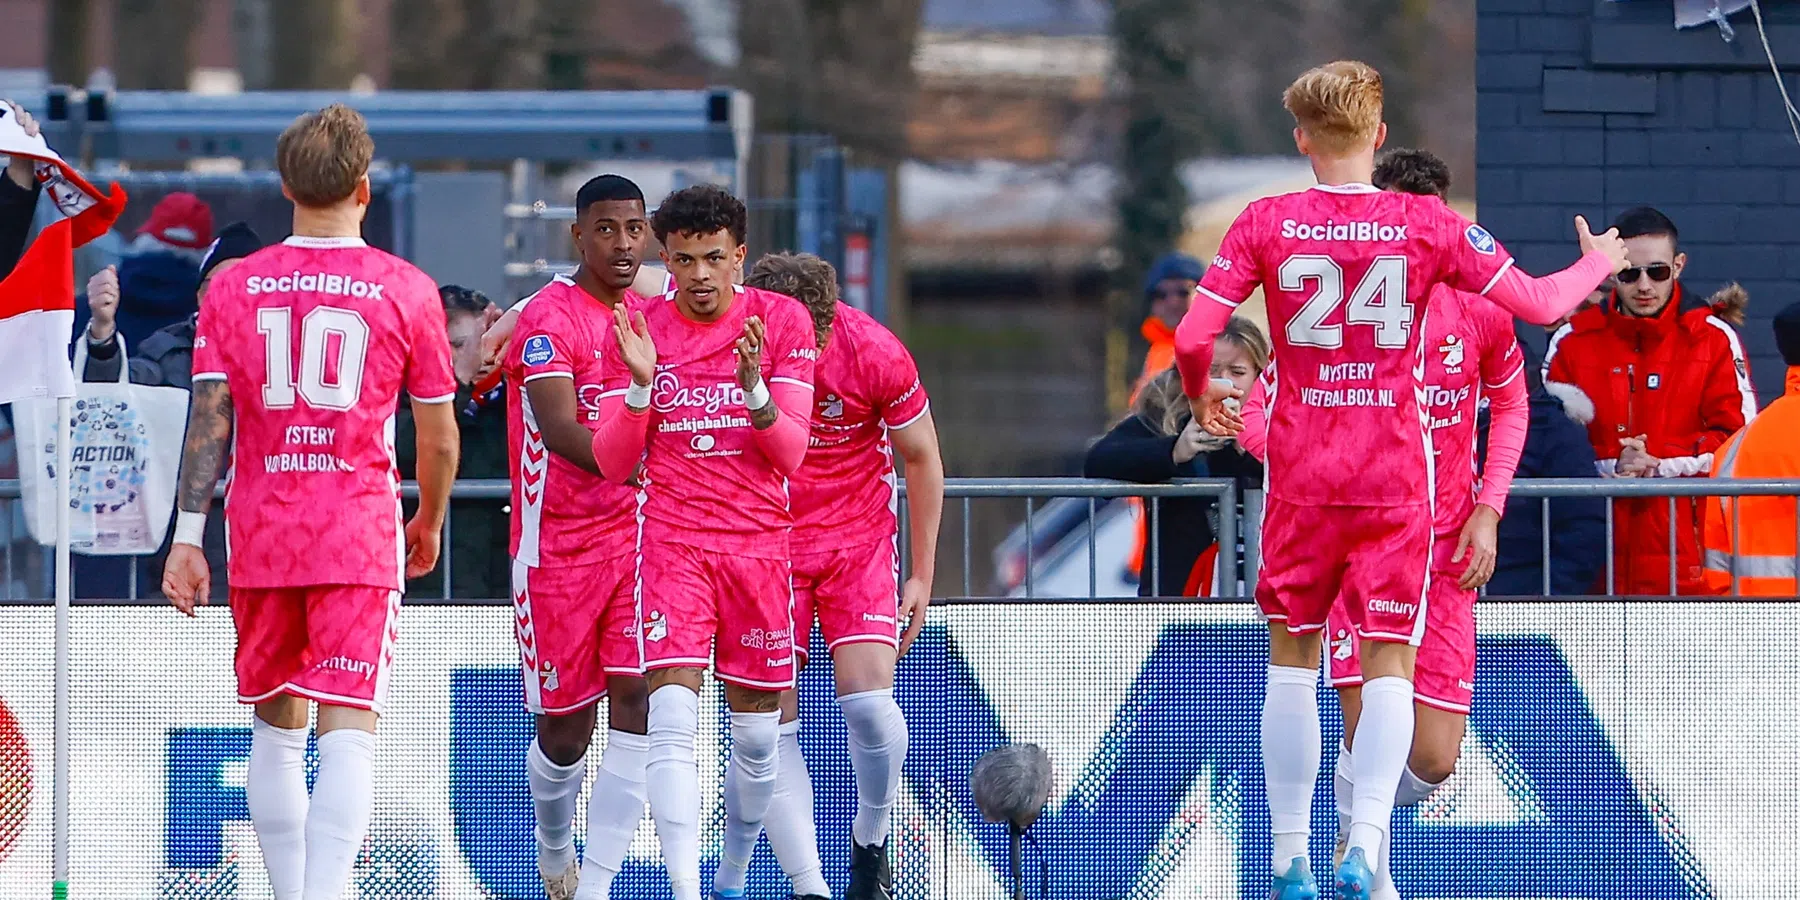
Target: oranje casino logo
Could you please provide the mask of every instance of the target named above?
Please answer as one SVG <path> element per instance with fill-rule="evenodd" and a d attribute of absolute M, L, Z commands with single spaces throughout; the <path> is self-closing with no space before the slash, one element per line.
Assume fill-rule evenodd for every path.
<path fill-rule="evenodd" d="M 30 803 L 32 784 L 32 771 L 28 745 L 14 716 L 4 703 L 0 701 L 0 860 L 4 859 L 15 847 L 23 831 Z"/>

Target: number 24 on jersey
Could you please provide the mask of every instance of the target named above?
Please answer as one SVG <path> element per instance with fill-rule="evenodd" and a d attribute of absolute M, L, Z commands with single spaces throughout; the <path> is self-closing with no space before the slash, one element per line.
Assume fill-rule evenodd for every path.
<path fill-rule="evenodd" d="M 1290 344 L 1337 350 L 1344 345 L 1344 324 L 1326 322 L 1346 302 L 1344 270 L 1332 257 L 1321 255 L 1297 255 L 1289 257 L 1278 269 L 1279 286 L 1284 292 L 1299 293 L 1311 282 L 1315 291 L 1287 323 L 1286 335 Z M 1349 295 L 1344 320 L 1350 325 L 1374 326 L 1374 344 L 1381 349 L 1405 349 L 1414 323 L 1414 309 L 1406 294 L 1407 262 L 1404 256 L 1380 256 L 1373 259 L 1367 271 Z"/>

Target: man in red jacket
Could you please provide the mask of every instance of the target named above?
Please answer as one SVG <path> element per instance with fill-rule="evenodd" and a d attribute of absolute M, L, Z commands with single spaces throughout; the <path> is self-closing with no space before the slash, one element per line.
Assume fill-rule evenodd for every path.
<path fill-rule="evenodd" d="M 1627 246 L 1629 267 L 1618 275 L 1616 288 L 1603 304 L 1581 311 L 1549 340 L 1545 381 L 1573 385 L 1592 399 L 1596 413 L 1587 430 L 1603 477 L 1706 477 L 1714 451 L 1756 414 L 1757 406 L 1740 337 L 1707 301 L 1686 295 L 1679 280 L 1686 262 L 1673 221 L 1655 209 L 1640 206 L 1623 212 L 1614 222 Z M 1671 585 L 1670 500 L 1659 497 L 1617 500 L 1614 504 L 1614 594 L 1710 594 L 1702 577 L 1697 498 L 1675 498 L 1673 589 Z"/>

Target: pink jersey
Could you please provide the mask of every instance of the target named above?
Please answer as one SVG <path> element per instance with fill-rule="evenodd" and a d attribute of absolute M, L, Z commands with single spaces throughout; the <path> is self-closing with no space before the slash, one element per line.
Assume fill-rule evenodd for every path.
<path fill-rule="evenodd" d="M 1506 390 L 1524 399 L 1523 357 L 1514 334 L 1512 317 L 1485 298 L 1440 286 L 1433 296 L 1426 327 L 1426 384 L 1436 479 L 1434 534 L 1439 537 L 1458 535 L 1474 509 L 1481 479 L 1477 472 L 1476 421 L 1482 399 L 1489 394 Z M 1504 512 L 1504 496 L 1495 511 Z M 1510 485 L 1510 470 L 1503 479 Z"/>
<path fill-rule="evenodd" d="M 605 359 L 619 356 L 611 310 L 570 279 L 560 275 L 524 301 L 504 368 L 508 386 L 508 451 L 512 477 L 511 556 L 530 567 L 584 565 L 601 562 L 634 546 L 636 535 L 636 489 L 593 475 L 547 449 L 527 392 L 527 384 L 541 378 L 571 378 L 577 401 L 577 418 L 592 432 L 599 424 Z M 641 305 L 643 298 L 626 291 L 628 309 Z"/>
<path fill-rule="evenodd" d="M 1432 434 L 1436 482 L 1434 532 L 1437 538 L 1456 537 L 1472 513 L 1479 485 L 1486 500 L 1502 511 L 1523 441 L 1522 430 L 1508 438 L 1502 417 L 1509 414 L 1523 421 L 1528 415 L 1522 355 L 1512 329 L 1512 317 L 1481 297 L 1440 286 L 1433 295 L 1431 312 L 1426 321 L 1426 396 Z M 1269 388 L 1280 379 L 1273 362 L 1258 381 L 1243 409 L 1246 429 L 1240 441 L 1256 458 L 1265 458 L 1267 444 L 1267 401 Z M 1481 401 L 1492 395 L 1497 405 L 1486 483 L 1477 475 L 1476 424 Z"/>
<path fill-rule="evenodd" d="M 686 544 L 710 552 L 768 559 L 787 559 L 791 517 L 787 481 L 758 445 L 736 376 L 735 344 L 749 315 L 760 316 L 765 326 L 764 381 L 775 392 L 783 385 L 811 394 L 817 352 L 811 317 L 799 302 L 783 295 L 739 285 L 730 310 L 714 323 L 698 323 L 681 315 L 672 292 L 660 301 L 646 301 L 643 311 L 657 351 L 644 460 L 643 538 L 647 542 Z M 610 353 L 605 360 L 607 393 L 624 393 L 631 380 L 622 358 Z"/>
<path fill-rule="evenodd" d="M 234 588 L 273 588 L 331 584 L 402 588 L 404 544 L 394 440 L 394 416 L 402 390 L 423 404 L 450 402 L 456 391 L 443 307 L 434 281 L 413 265 L 353 238 L 294 238 L 256 252 L 213 283 L 202 305 L 194 346 L 193 380 L 226 380 L 232 395 L 236 425 L 226 500 L 230 581 Z"/>
<path fill-rule="evenodd" d="M 1511 266 L 1512 259 L 1489 233 L 1456 214 L 1436 198 L 1380 191 L 1367 185 L 1323 186 L 1253 202 L 1234 222 L 1200 285 L 1195 302 L 1235 306 L 1262 286 L 1281 376 L 1270 403 L 1269 494 L 1292 504 L 1322 506 L 1393 506 L 1427 502 L 1430 493 L 1426 420 L 1419 399 L 1425 384 L 1422 331 L 1428 299 L 1437 283 L 1477 293 L 1487 292 Z"/>
<path fill-rule="evenodd" d="M 792 479 L 793 551 L 796 555 L 824 551 L 892 538 L 897 531 L 895 470 L 887 431 L 912 424 L 928 411 L 928 401 L 913 358 L 898 338 L 870 315 L 840 302 L 829 340 L 818 361 L 811 435 L 805 461 Z"/>

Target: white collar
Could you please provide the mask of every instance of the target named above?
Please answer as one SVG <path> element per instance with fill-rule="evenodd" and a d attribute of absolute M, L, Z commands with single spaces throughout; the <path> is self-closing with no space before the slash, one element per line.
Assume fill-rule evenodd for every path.
<path fill-rule="evenodd" d="M 327 237 L 291 235 L 282 242 L 287 246 L 314 249 L 362 248 L 368 246 L 362 237 L 350 236 L 339 236 Z"/>

